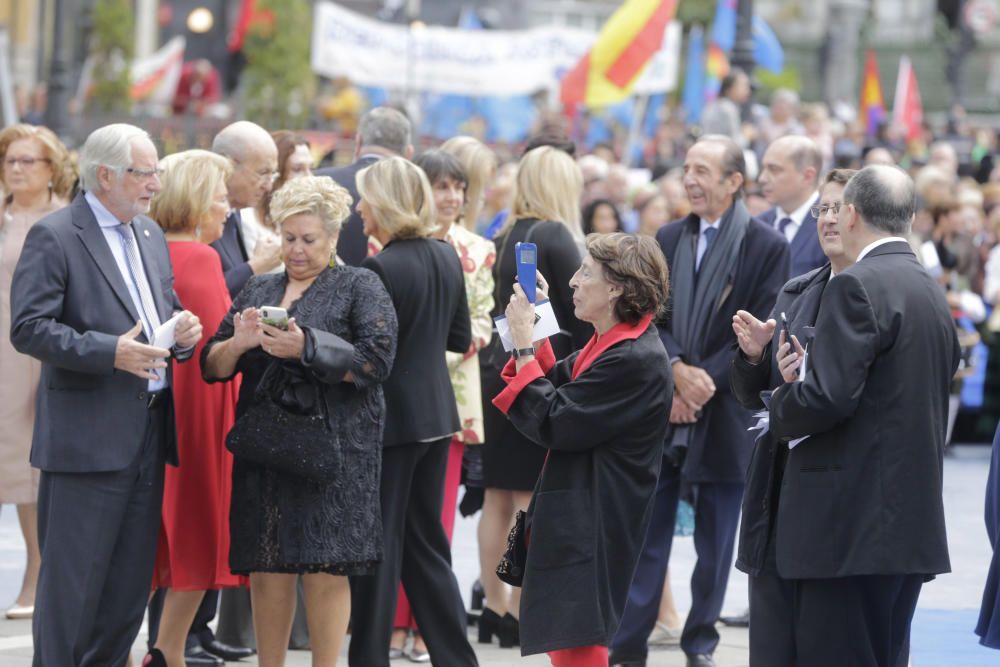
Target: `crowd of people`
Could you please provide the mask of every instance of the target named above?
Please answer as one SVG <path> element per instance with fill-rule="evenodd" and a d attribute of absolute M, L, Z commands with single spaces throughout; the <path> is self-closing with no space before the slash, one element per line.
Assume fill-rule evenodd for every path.
<path fill-rule="evenodd" d="M 400 658 L 454 667 L 477 664 L 450 552 L 455 515 L 480 512 L 477 641 L 548 655 L 555 666 L 645 666 L 650 645 L 676 643 L 694 667 L 711 667 L 731 563 L 749 574 L 751 665 L 906 665 L 912 613 L 923 581 L 949 570 L 941 493 L 942 458 L 957 409 L 954 378 L 980 340 L 989 349 L 982 414 L 1000 411 L 1000 259 L 1000 168 L 991 168 L 993 147 L 967 150 L 952 136 L 904 148 L 891 127 L 866 143 L 850 128 L 835 139 L 823 114 L 779 90 L 769 113 L 741 115 L 749 83 L 735 71 L 700 135 L 666 122 L 644 155 L 645 169 L 629 170 L 608 145 L 583 155 L 556 125 L 533 137 L 516 161 L 464 135 L 416 154 L 409 119 L 393 107 L 374 107 L 358 123 L 352 164 L 316 170 L 306 138 L 239 120 L 218 132 L 210 147 L 159 156 L 153 138 L 135 125 L 113 124 L 91 132 L 76 157 L 45 127 L 18 124 L 0 131 L 0 367 L 0 502 L 16 504 L 28 557 L 21 590 L 7 618 L 32 618 L 37 665 L 125 665 L 145 614 L 149 616 L 148 666 L 217 665 L 257 653 L 262 667 L 283 665 L 288 647 L 310 647 L 315 667 L 336 665 L 349 632 L 348 665 L 370 667 Z M 686 616 L 674 608 L 667 565 L 687 507 L 692 514 L 696 564 Z M 556 316 L 559 333 L 535 340 L 535 307 L 516 278 L 519 243 L 537 245 L 537 290 Z M 770 408 L 770 431 L 749 433 L 753 410 Z"/>

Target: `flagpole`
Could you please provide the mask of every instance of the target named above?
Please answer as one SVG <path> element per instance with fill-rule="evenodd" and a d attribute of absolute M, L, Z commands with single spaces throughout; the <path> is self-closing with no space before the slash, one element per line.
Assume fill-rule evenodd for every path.
<path fill-rule="evenodd" d="M 641 134 L 645 116 L 646 110 L 648 106 L 650 96 L 648 93 L 637 95 L 634 103 L 632 120 L 628 135 L 623 162 L 627 167 L 633 167 L 633 147 L 637 142 Z"/>

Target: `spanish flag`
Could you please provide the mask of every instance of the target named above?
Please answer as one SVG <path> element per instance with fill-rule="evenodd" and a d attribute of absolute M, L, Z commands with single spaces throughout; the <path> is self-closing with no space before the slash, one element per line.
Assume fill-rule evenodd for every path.
<path fill-rule="evenodd" d="M 566 107 L 582 103 L 588 106 L 602 106 L 619 102 L 627 98 L 639 76 L 654 54 L 660 49 L 666 27 L 673 18 L 677 4 L 676 0 L 627 0 L 610 18 L 601 30 L 593 46 L 563 79 L 561 87 L 561 100 Z"/>
<path fill-rule="evenodd" d="M 859 108 L 859 119 L 869 137 L 874 136 L 885 114 L 885 106 L 878 71 L 876 56 L 874 50 L 868 48 L 866 56 L 866 61 Z"/>

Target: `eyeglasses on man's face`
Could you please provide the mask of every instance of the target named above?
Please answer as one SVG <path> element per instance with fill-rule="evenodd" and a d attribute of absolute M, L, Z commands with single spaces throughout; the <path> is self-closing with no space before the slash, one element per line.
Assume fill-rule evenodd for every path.
<path fill-rule="evenodd" d="M 156 168 L 152 169 L 145 169 L 131 168 L 125 168 L 125 172 L 131 174 L 141 180 L 149 180 L 155 177 L 158 178 L 162 178 L 165 173 L 163 169 Z"/>
<path fill-rule="evenodd" d="M 835 202 L 830 204 L 824 204 L 813 206 L 810 210 L 811 214 L 817 219 L 821 218 L 831 211 L 834 215 L 838 215 L 841 208 L 844 204 L 841 202 Z"/>

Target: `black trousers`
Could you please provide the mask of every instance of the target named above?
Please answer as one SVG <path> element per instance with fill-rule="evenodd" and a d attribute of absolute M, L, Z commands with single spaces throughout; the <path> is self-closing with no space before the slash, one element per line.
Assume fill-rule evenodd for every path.
<path fill-rule="evenodd" d="M 123 667 L 140 628 L 152 578 L 160 527 L 165 458 L 165 437 L 170 410 L 163 405 L 149 409 L 143 443 L 134 461 L 121 471 L 94 473 L 41 473 L 38 503 L 38 527 L 42 561 L 33 620 L 34 667 Z"/>
<path fill-rule="evenodd" d="M 451 568 L 450 546 L 440 519 L 450 436 L 436 441 L 395 446 L 383 449 L 381 488 L 381 505 L 383 529 L 383 560 L 372 576 L 351 577 L 352 601 L 352 633 L 349 649 L 349 666 L 354 667 L 389 667 L 388 654 L 400 580 L 405 586 L 413 613 L 434 664 L 451 667 L 471 667 L 479 664 L 467 637 L 465 610 L 454 573 Z"/>
<path fill-rule="evenodd" d="M 696 489 L 694 542 L 697 558 L 691 581 L 692 605 L 682 632 L 681 647 L 687 654 L 712 654 L 720 640 L 715 626 L 722 606 L 731 566 L 743 489 L 743 485 L 734 483 L 700 483 Z M 648 654 L 647 639 L 656 622 L 665 574 L 671 551 L 678 501 L 681 489 L 681 474 L 680 469 L 664 460 L 654 500 L 653 512 L 642 553 L 631 583 L 625 608 L 619 628 L 612 642 L 612 659 L 616 661 L 641 660 Z"/>
<path fill-rule="evenodd" d="M 810 580 L 793 580 L 795 624 L 795 645 L 798 663 L 810 667 L 897 667 L 908 650 L 909 630 L 923 581 L 923 575 L 872 575 Z"/>

